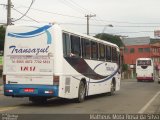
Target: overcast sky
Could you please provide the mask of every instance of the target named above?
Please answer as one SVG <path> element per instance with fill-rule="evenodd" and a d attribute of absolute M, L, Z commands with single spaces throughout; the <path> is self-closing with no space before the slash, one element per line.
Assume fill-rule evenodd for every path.
<path fill-rule="evenodd" d="M 14 23 L 16 24 L 37 23 L 35 21 L 43 23 L 52 22 L 56 22 L 60 24 L 66 28 L 72 29 L 72 31 L 76 31 L 82 33 L 86 33 L 86 19 L 85 15 L 90 14 L 96 14 L 96 17 L 90 18 L 90 34 L 93 35 L 96 33 L 100 33 L 102 32 L 119 35 L 131 37 L 142 37 L 147 36 L 154 37 L 154 30 L 160 29 L 160 0 L 35 0 L 31 8 L 27 14 L 27 16 L 32 18 L 34 21 L 26 17 L 24 17 L 16 22 Z M 33 0 L 12 0 L 12 4 L 14 5 L 14 9 L 12 9 L 12 16 L 13 20 L 19 19 L 22 15 L 16 11 L 18 11 L 22 13 L 26 12 L 32 1 Z M 6 11 L 5 7 L 1 5 L 0 8 L 0 23 L 6 22 Z M 0 0 L 0 4 L 7 4 L 7 0 Z M 110 24 L 114 27 L 104 27 Z"/>

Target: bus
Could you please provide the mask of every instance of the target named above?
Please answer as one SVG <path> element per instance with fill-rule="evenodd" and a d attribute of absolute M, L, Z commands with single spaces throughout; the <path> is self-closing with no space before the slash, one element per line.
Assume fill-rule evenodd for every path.
<path fill-rule="evenodd" d="M 3 75 L 4 87 L 4 96 L 21 97 L 29 97 L 29 100 L 33 102 L 44 102 L 51 98 L 56 97 L 60 98 L 75 99 L 79 102 L 83 102 L 86 96 L 104 93 L 114 94 L 114 92 L 120 90 L 120 81 L 121 77 L 120 68 L 120 54 L 119 47 L 112 43 L 108 42 L 89 36 L 77 33 L 63 28 L 57 24 L 38 25 L 32 26 L 34 25 L 12 25 L 7 27 L 5 40 L 4 61 Z"/>
<path fill-rule="evenodd" d="M 153 60 L 150 58 L 138 58 L 136 61 L 136 73 L 137 81 L 154 81 L 154 67 Z"/>

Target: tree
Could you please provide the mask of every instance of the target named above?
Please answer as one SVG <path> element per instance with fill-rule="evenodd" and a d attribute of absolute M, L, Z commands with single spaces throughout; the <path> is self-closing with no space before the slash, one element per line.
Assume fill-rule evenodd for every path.
<path fill-rule="evenodd" d="M 108 34 L 104 33 L 100 33 L 95 36 L 95 37 L 101 39 L 115 44 L 120 47 L 124 46 L 119 36 L 115 35 Z"/>
<path fill-rule="evenodd" d="M 3 51 L 4 50 L 4 46 L 5 34 L 6 29 L 2 26 L 0 26 L 0 51 Z"/>

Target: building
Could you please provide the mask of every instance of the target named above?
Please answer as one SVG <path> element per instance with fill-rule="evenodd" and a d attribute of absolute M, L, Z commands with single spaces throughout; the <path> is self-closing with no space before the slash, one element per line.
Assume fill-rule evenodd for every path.
<path fill-rule="evenodd" d="M 126 64 L 130 65 L 134 65 L 136 63 L 136 59 L 142 57 L 150 57 L 150 37 L 138 37 L 134 38 L 125 38 L 122 40 L 125 46 L 124 47 L 122 54 L 123 54 L 124 62 Z"/>
<path fill-rule="evenodd" d="M 150 57 L 153 59 L 155 67 L 156 67 L 156 69 L 160 70 L 160 39 L 151 39 L 150 45 L 151 49 L 151 52 Z"/>
<path fill-rule="evenodd" d="M 121 53 L 123 57 L 123 63 L 128 65 L 129 66 L 130 74 L 131 78 L 134 78 L 135 76 L 135 69 L 136 59 L 139 58 L 152 58 L 154 62 L 155 69 L 157 72 L 157 74 L 159 70 L 160 72 L 160 39 L 152 39 L 149 37 L 137 37 L 135 38 L 123 38 L 122 41 L 124 45 L 124 47 L 125 48 L 121 49 Z"/>

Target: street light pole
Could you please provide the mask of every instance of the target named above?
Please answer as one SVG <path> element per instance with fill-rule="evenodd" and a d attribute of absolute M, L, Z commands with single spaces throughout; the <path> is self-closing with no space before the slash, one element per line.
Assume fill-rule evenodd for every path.
<path fill-rule="evenodd" d="M 113 25 L 111 24 L 107 25 L 105 25 L 100 35 L 99 39 L 101 39 L 103 33 L 105 32 L 107 26 L 108 27 L 113 27 Z"/>

